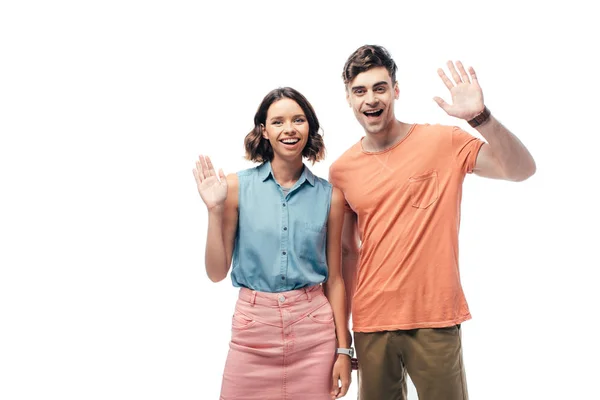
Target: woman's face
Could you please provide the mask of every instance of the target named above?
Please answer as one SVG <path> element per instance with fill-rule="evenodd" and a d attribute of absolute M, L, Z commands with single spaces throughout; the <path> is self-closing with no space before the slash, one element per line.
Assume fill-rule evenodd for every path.
<path fill-rule="evenodd" d="M 268 110 L 266 119 L 262 134 L 264 138 L 268 140 L 273 148 L 274 158 L 277 157 L 288 160 L 292 160 L 298 157 L 302 158 L 302 153 L 308 140 L 310 130 L 308 121 L 304 112 L 297 102 L 288 98 L 283 98 L 271 104 Z"/>

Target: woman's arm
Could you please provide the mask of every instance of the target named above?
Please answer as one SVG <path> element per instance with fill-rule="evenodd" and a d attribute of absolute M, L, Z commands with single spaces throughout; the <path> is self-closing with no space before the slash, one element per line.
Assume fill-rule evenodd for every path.
<path fill-rule="evenodd" d="M 327 236 L 327 249 L 328 279 L 324 285 L 325 293 L 331 305 L 333 311 L 338 347 L 347 349 L 350 345 L 349 338 L 348 320 L 346 314 L 346 296 L 344 282 L 341 271 L 341 242 L 342 228 L 344 220 L 344 198 L 342 193 L 338 188 L 333 188 L 330 211 L 328 219 Z M 338 355 L 337 359 L 334 365 L 333 374 L 332 394 L 339 398 L 346 394 L 350 384 L 351 378 L 351 359 L 346 355 Z M 341 387 L 339 386 L 338 381 L 341 381 Z"/>
<path fill-rule="evenodd" d="M 238 180 L 236 174 L 231 174 L 226 177 L 220 169 L 218 179 L 209 157 L 200 156 L 194 171 L 199 193 L 208 210 L 208 228 L 205 252 L 205 266 L 208 277 L 214 282 L 222 281 L 226 276 L 230 268 L 237 226 L 238 212 Z"/>

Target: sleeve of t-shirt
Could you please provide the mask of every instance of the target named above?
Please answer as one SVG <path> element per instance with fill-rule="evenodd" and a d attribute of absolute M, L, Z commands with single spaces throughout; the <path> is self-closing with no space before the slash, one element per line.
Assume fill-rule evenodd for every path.
<path fill-rule="evenodd" d="M 344 195 L 344 206 L 345 212 L 353 212 L 353 211 L 346 199 L 344 190 L 343 190 L 341 186 L 338 178 L 338 174 L 336 174 L 334 164 L 332 164 L 329 169 L 329 182 L 335 187 L 341 190 Z"/>
<path fill-rule="evenodd" d="M 471 135 L 458 127 L 454 127 L 452 131 L 452 149 L 456 164 L 463 174 L 472 173 L 475 166 L 478 154 L 481 147 L 485 142 Z"/>
<path fill-rule="evenodd" d="M 345 195 L 344 198 L 344 208 L 345 212 L 354 212 L 352 208 L 351 208 L 349 204 L 346 200 Z"/>

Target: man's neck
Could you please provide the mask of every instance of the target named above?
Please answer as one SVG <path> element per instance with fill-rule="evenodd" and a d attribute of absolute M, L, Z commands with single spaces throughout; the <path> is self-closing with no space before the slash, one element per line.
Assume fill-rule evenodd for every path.
<path fill-rule="evenodd" d="M 366 132 L 366 136 L 362 142 L 362 149 L 369 152 L 376 152 L 383 151 L 393 146 L 405 138 L 409 131 L 412 125 L 396 120 L 391 124 L 389 124 L 389 128 L 383 131 L 376 133 L 370 133 Z"/>

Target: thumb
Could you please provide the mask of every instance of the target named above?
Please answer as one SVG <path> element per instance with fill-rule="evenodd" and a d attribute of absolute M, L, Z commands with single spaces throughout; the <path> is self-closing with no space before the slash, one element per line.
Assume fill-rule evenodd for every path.
<path fill-rule="evenodd" d="M 333 396 L 337 396 L 338 395 L 340 390 L 339 387 L 338 382 L 338 378 L 335 373 L 332 378 L 332 388 L 331 393 Z"/>
<path fill-rule="evenodd" d="M 221 181 L 226 180 L 226 177 L 222 169 L 219 169 L 219 177 Z"/>
<path fill-rule="evenodd" d="M 448 103 L 441 98 L 436 96 L 432 99 L 445 111 L 448 112 L 448 108 L 451 106 Z"/>

